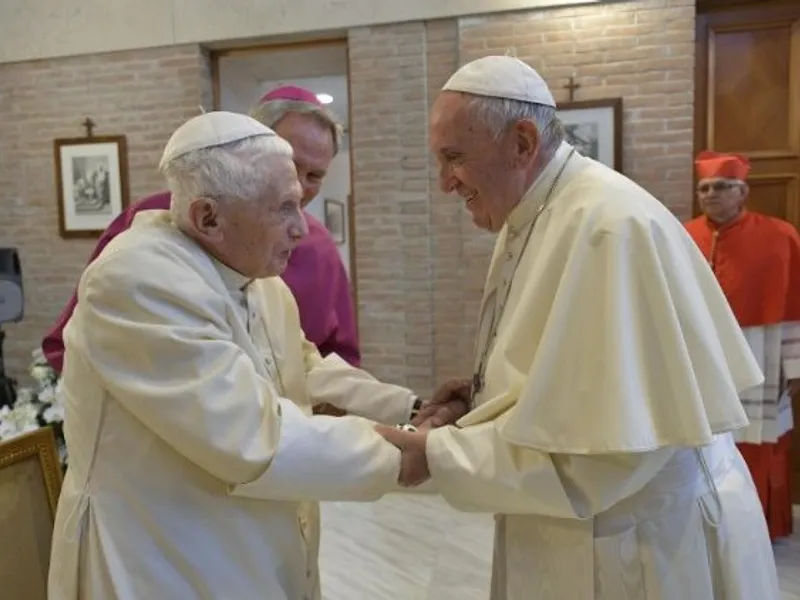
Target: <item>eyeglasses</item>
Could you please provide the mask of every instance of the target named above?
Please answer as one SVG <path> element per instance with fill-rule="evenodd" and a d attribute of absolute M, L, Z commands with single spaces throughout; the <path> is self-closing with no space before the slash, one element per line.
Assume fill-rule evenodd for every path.
<path fill-rule="evenodd" d="M 711 190 L 717 192 L 721 192 L 736 187 L 740 185 L 738 182 L 722 180 L 718 180 L 710 183 L 705 183 L 698 185 L 697 190 L 700 193 L 707 193 Z"/>

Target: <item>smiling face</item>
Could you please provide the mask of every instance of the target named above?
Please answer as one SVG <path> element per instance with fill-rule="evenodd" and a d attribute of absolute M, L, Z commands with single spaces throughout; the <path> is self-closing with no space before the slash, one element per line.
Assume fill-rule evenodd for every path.
<path fill-rule="evenodd" d="M 275 132 L 289 142 L 294 150 L 294 160 L 303 193 L 301 203 L 303 208 L 318 195 L 324 178 L 335 155 L 335 146 L 331 128 L 323 123 L 313 115 L 290 112 L 280 119 L 275 127 Z"/>
<path fill-rule="evenodd" d="M 528 120 L 511 124 L 499 137 L 480 119 L 471 105 L 469 96 L 452 92 L 443 92 L 432 106 L 430 126 L 430 146 L 439 164 L 440 186 L 445 193 L 456 193 L 464 200 L 476 226 L 495 232 L 500 230 L 511 211 L 525 195 L 530 184 L 532 168 L 539 149 L 538 129 Z"/>
<path fill-rule="evenodd" d="M 737 217 L 742 209 L 748 193 L 748 188 L 746 184 L 737 180 L 715 177 L 701 179 L 698 183 L 697 194 L 699 206 L 708 219 L 718 225 L 724 225 Z"/>

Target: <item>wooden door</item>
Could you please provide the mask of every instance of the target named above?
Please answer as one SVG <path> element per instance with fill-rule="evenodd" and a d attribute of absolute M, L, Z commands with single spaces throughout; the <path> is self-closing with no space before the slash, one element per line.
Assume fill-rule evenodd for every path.
<path fill-rule="evenodd" d="M 753 166 L 748 181 L 751 190 L 747 205 L 753 210 L 785 219 L 800 229 L 800 3 L 795 0 L 750 3 L 734 0 L 698 0 L 696 40 L 695 151 L 707 149 L 723 152 L 737 152 L 748 156 Z M 800 504 L 800 396 L 794 399 L 795 431 L 793 450 L 793 501 Z"/>

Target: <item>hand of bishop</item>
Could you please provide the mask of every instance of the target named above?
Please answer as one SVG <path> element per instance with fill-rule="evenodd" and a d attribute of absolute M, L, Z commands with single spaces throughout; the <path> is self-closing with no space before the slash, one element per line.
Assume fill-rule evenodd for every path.
<path fill-rule="evenodd" d="M 447 382 L 438 388 L 432 398 L 423 405 L 416 417 L 412 420 L 412 424 L 422 429 L 429 429 L 451 424 L 468 412 L 469 408 L 471 389 L 471 381 L 466 379 L 456 379 Z"/>

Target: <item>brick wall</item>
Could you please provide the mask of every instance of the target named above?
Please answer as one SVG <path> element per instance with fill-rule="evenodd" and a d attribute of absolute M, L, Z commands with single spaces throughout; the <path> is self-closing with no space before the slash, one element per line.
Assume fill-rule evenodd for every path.
<path fill-rule="evenodd" d="M 0 65 L 0 204 L 3 214 L 0 220 L 0 245 L 18 246 L 21 255 L 26 301 L 26 315 L 23 323 L 6 325 L 5 353 L 8 370 L 12 376 L 24 378 L 31 354 L 68 299 L 88 256 L 95 245 L 95 240 L 64 240 L 59 237 L 57 204 L 54 179 L 53 138 L 83 136 L 81 123 L 87 115 L 97 124 L 95 135 L 126 134 L 128 143 L 130 195 L 133 200 L 162 189 L 162 182 L 156 168 L 166 140 L 181 122 L 198 112 L 198 105 L 211 94 L 205 58 L 197 45 L 166 48 Z"/>
<path fill-rule="evenodd" d="M 692 0 L 643 0 L 603 5 L 354 29 L 349 32 L 355 217 L 360 330 L 366 367 L 381 378 L 410 385 L 424 394 L 445 378 L 470 375 L 478 306 L 493 238 L 476 230 L 459 200 L 440 193 L 435 164 L 427 149 L 427 119 L 430 106 L 444 81 L 462 63 L 485 54 L 504 52 L 510 47 L 542 72 L 559 100 L 567 97 L 561 87 L 574 72 L 581 86 L 575 99 L 624 98 L 624 171 L 660 198 L 681 218 L 690 216 L 691 196 L 694 4 Z M 98 124 L 98 134 L 125 133 L 129 138 L 131 198 L 141 197 L 162 187 L 155 167 L 165 140 L 181 121 L 197 112 L 197 105 L 211 106 L 208 56 L 195 45 L 0 66 L 0 202 L 5 214 L 0 223 L 0 243 L 20 246 L 25 272 L 27 315 L 24 324 L 8 326 L 6 349 L 9 369 L 17 377 L 25 370 L 32 350 L 68 298 L 94 242 L 61 240 L 58 235 L 52 152 L 52 138 L 80 135 L 80 122 L 88 113 Z"/>
<path fill-rule="evenodd" d="M 426 95 L 427 72 L 425 49 L 428 29 L 423 22 L 355 30 L 350 34 L 351 156 L 354 175 L 356 262 L 362 352 L 371 370 L 379 377 L 408 384 L 418 389 L 428 389 L 432 385 L 431 352 L 433 345 L 431 306 L 433 279 L 430 210 L 430 175 L 426 142 L 428 99 Z"/>
<path fill-rule="evenodd" d="M 581 85 L 575 100 L 623 97 L 624 172 L 660 199 L 680 218 L 690 217 L 692 196 L 692 136 L 695 2 L 691 0 L 644 0 L 606 5 L 504 14 L 477 18 L 365 28 L 350 32 L 355 189 L 360 326 L 365 343 L 365 367 L 388 379 L 424 387 L 454 376 L 469 376 L 472 366 L 473 340 L 481 291 L 494 238 L 476 230 L 457 199 L 445 197 L 438 190 L 435 166 L 425 148 L 424 114 L 447 77 L 458 65 L 487 54 L 501 54 L 512 48 L 544 76 L 559 101 L 569 98 L 561 87 L 573 73 Z M 416 326 L 424 324 L 432 331 L 417 337 Z M 421 195 L 427 168 L 428 200 Z M 422 281 L 433 269 L 431 282 Z M 434 345 L 425 348 L 427 337 Z"/>

